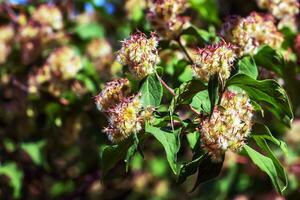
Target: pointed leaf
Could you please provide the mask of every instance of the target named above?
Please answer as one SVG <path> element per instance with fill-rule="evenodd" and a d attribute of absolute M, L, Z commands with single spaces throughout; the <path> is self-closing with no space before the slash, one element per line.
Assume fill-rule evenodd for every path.
<path fill-rule="evenodd" d="M 153 74 L 148 76 L 143 84 L 140 89 L 141 97 L 141 99 L 143 106 L 159 106 L 163 95 L 163 89 L 161 84 L 157 77 Z"/>

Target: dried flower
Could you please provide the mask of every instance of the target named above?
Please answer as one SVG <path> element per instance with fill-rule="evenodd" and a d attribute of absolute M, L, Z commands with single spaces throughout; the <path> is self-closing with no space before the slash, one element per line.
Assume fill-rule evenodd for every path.
<path fill-rule="evenodd" d="M 95 101 L 98 109 L 101 111 L 107 111 L 111 108 L 115 106 L 116 104 L 120 102 L 120 100 L 124 98 L 124 95 L 125 91 L 129 85 L 129 83 L 128 79 L 117 79 L 106 83 L 106 84 L 104 88 L 101 92 L 100 94 L 95 97 Z"/>
<path fill-rule="evenodd" d="M 33 20 L 43 26 L 49 26 L 55 30 L 58 30 L 63 28 L 63 17 L 61 12 L 57 7 L 53 5 L 52 5 L 45 4 L 41 5 L 33 12 L 32 17 Z"/>
<path fill-rule="evenodd" d="M 243 18 L 236 16 L 230 18 L 223 26 L 221 30 L 220 34 L 226 41 L 230 42 L 238 47 L 237 50 L 238 55 L 241 56 L 248 54 L 252 55 L 256 53 L 259 46 L 264 45 L 268 45 L 276 49 L 280 47 L 284 39 L 282 34 L 278 31 L 274 23 L 274 19 L 272 16 L 268 15 L 259 14 L 253 11 L 247 18 Z"/>
<path fill-rule="evenodd" d="M 0 64 L 4 63 L 9 55 L 11 51 L 11 43 L 13 40 L 14 34 L 14 30 L 12 26 L 10 25 L 3 25 L 5 26 L 0 26 L 0 60 Z"/>
<path fill-rule="evenodd" d="M 224 153 L 228 150 L 234 151 L 235 152 L 240 150 L 243 146 L 247 137 L 250 133 L 251 128 L 252 124 L 251 120 L 253 115 L 253 108 L 248 97 L 245 93 L 236 93 L 229 91 L 224 92 L 222 100 L 220 105 L 215 107 L 210 119 L 206 119 L 201 122 L 201 126 L 200 128 L 201 132 L 202 146 L 205 150 L 212 158 L 215 161 L 219 161 Z"/>
<path fill-rule="evenodd" d="M 193 67 L 194 72 L 195 76 L 196 76 L 205 81 L 208 81 L 210 77 L 211 76 L 217 73 L 222 81 L 227 80 L 230 75 L 230 71 L 233 65 L 234 60 L 236 59 L 235 48 L 235 47 L 230 44 L 229 44 L 224 41 L 223 41 L 219 43 L 214 45 L 210 45 L 204 48 L 198 49 L 196 53 L 195 59 L 195 63 Z"/>
<path fill-rule="evenodd" d="M 135 133 L 139 133 L 143 128 L 144 123 L 146 118 L 144 112 L 142 112 L 142 107 L 141 102 L 138 95 L 127 98 L 123 98 L 119 104 L 117 105 L 112 109 L 110 109 L 109 116 L 109 126 L 104 129 L 104 131 L 112 142 L 119 142 L 125 139 L 131 135 Z M 147 109 L 147 112 L 152 111 L 149 109 Z M 147 116 L 151 116 L 148 112 Z"/>
<path fill-rule="evenodd" d="M 152 0 L 149 6 L 149 12 L 147 16 L 149 20 L 155 29 L 164 37 L 169 38 L 167 39 L 172 39 L 176 38 L 183 28 L 187 25 L 188 17 L 180 15 L 185 11 L 186 7 L 187 9 L 187 4 L 186 0 Z"/>
<path fill-rule="evenodd" d="M 144 33 L 138 32 L 138 33 L 131 35 L 130 38 L 125 40 L 122 44 L 122 48 L 119 50 L 117 59 L 120 63 L 124 65 L 128 65 L 130 71 L 133 75 L 139 79 L 141 79 L 154 72 L 155 70 L 155 66 L 159 60 L 157 48 L 158 44 L 158 40 L 155 34 L 153 32 L 148 40 Z"/>
<path fill-rule="evenodd" d="M 69 79 L 74 78 L 78 71 L 82 68 L 82 64 L 81 59 L 76 53 L 73 49 L 67 46 L 65 46 L 55 50 L 55 51 L 51 53 L 47 60 L 47 65 L 49 65 L 51 70 L 53 74 L 62 78 L 63 79 Z"/>

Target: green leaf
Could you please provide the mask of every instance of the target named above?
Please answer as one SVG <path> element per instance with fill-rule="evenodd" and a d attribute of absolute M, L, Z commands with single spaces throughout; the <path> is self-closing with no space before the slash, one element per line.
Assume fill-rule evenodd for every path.
<path fill-rule="evenodd" d="M 265 139 L 259 136 L 252 136 L 258 146 L 267 153 L 268 157 L 271 158 L 276 169 L 278 176 L 278 180 L 280 187 L 281 193 L 287 188 L 288 182 L 286 173 L 283 167 L 270 148 L 267 143 Z"/>
<path fill-rule="evenodd" d="M 189 145 L 192 150 L 194 149 L 196 145 L 198 140 L 199 140 L 200 135 L 199 132 L 195 131 L 186 135 Z"/>
<path fill-rule="evenodd" d="M 180 142 L 178 134 L 178 131 L 176 131 L 172 132 L 168 130 L 164 130 L 161 128 L 154 127 L 149 125 L 146 125 L 146 127 L 145 131 L 151 134 L 161 143 L 164 148 L 166 155 L 167 159 L 172 170 L 174 174 L 177 174 L 177 154 L 179 150 L 180 146 Z"/>
<path fill-rule="evenodd" d="M 115 145 L 109 146 L 104 147 L 104 148 L 101 153 L 101 158 L 102 174 L 105 176 L 109 170 L 113 168 L 118 162 L 126 156 L 126 153 L 129 148 L 132 144 L 132 142 L 131 138 L 129 138 L 124 141 L 120 143 Z"/>
<path fill-rule="evenodd" d="M 192 192 L 202 183 L 206 182 L 215 178 L 220 174 L 223 164 L 224 158 L 223 156 L 222 161 L 218 162 L 216 162 L 212 161 L 210 156 L 207 154 L 205 154 L 201 159 L 198 168 L 198 174 L 195 185 L 194 186 L 191 192 Z"/>
<path fill-rule="evenodd" d="M 216 0 L 189 0 L 191 7 L 192 8 L 196 10 L 200 16 L 201 17 L 205 20 L 216 24 L 220 23 L 220 20 L 218 14 L 218 4 Z"/>
<path fill-rule="evenodd" d="M 141 86 L 140 90 L 141 96 L 142 94 L 141 99 L 143 106 L 159 106 L 163 95 L 163 89 L 161 84 L 157 77 L 154 75 L 149 75 L 146 79 L 142 86 Z"/>
<path fill-rule="evenodd" d="M 74 31 L 81 39 L 85 40 L 95 38 L 100 38 L 104 37 L 104 29 L 100 24 L 94 23 L 89 23 L 87 24 L 81 24 L 77 26 L 74 30 Z"/>
<path fill-rule="evenodd" d="M 202 36 L 201 32 L 199 31 L 197 27 L 193 26 L 189 26 L 188 28 L 184 29 L 181 33 L 181 35 L 190 35 L 194 36 L 197 40 L 199 44 L 197 45 L 201 46 L 205 46 L 206 43 L 207 45 L 209 41 L 203 37 Z"/>
<path fill-rule="evenodd" d="M 281 76 L 282 76 L 286 65 L 286 63 L 282 54 L 273 49 L 269 46 L 263 46 L 254 57 L 255 61 L 259 67 L 260 66 L 263 67 L 276 73 Z"/>
<path fill-rule="evenodd" d="M 192 100 L 193 97 L 199 92 L 206 89 L 207 88 L 204 84 L 204 83 L 199 80 L 191 80 L 180 85 L 180 87 L 175 89 L 176 96 L 172 99 L 169 109 L 171 114 L 175 111 L 175 109 L 178 105 L 185 104 L 190 104 Z"/>
<path fill-rule="evenodd" d="M 289 126 L 292 119 L 293 119 L 293 115 L 290 103 L 287 95 L 285 91 L 276 81 L 272 80 L 256 80 L 246 75 L 242 74 L 237 74 L 228 80 L 227 86 L 234 85 L 239 87 L 246 91 L 250 98 L 261 105 L 263 103 L 278 119 L 283 120 L 284 123 Z"/>
<path fill-rule="evenodd" d="M 210 106 L 210 101 L 208 93 L 208 90 L 204 90 L 196 94 L 193 98 L 191 103 L 192 107 L 199 111 L 200 111 L 207 114 L 210 113 L 211 105 Z"/>
<path fill-rule="evenodd" d="M 7 176 L 10 180 L 10 185 L 13 189 L 13 197 L 16 198 L 20 198 L 21 192 L 22 182 L 23 176 L 23 172 L 18 168 L 16 164 L 12 162 L 7 162 L 9 163 L 5 163 L 2 165 L 0 165 L 0 175 L 3 175 Z"/>
<path fill-rule="evenodd" d="M 41 165 L 43 161 L 44 158 L 43 157 L 42 149 L 45 145 L 46 144 L 44 140 L 41 140 L 41 141 L 29 143 L 23 143 L 21 144 L 21 148 L 28 153 L 32 160 L 36 165 Z"/>
<path fill-rule="evenodd" d="M 239 69 L 238 73 L 241 74 L 245 74 L 249 76 L 254 79 L 257 79 L 258 73 L 257 67 L 255 62 L 253 58 L 250 56 L 246 56 L 239 60 L 237 64 Z"/>
<path fill-rule="evenodd" d="M 288 151 L 287 144 L 283 141 L 278 139 L 273 136 L 268 127 L 262 124 L 259 124 L 257 123 L 252 127 L 251 136 L 253 136 L 265 139 L 270 141 L 278 146 L 282 150 L 286 157 L 288 155 Z"/>
<path fill-rule="evenodd" d="M 245 151 L 254 163 L 255 164 L 263 171 L 269 176 L 276 190 L 280 193 L 282 193 L 282 190 L 285 188 L 280 185 L 282 184 L 278 174 L 276 170 L 275 166 L 271 158 L 265 156 L 253 149 L 247 145 L 245 145 L 244 148 Z"/>
<path fill-rule="evenodd" d="M 214 74 L 214 75 L 210 77 L 208 84 L 208 91 L 210 102 L 210 115 L 212 114 L 218 97 L 218 93 L 219 83 L 218 74 Z"/>
<path fill-rule="evenodd" d="M 188 177 L 196 173 L 198 169 L 198 167 L 204 155 L 200 155 L 200 156 L 194 159 L 190 162 L 182 164 L 180 167 L 177 180 L 178 183 L 181 184 L 186 181 L 187 177 Z"/>

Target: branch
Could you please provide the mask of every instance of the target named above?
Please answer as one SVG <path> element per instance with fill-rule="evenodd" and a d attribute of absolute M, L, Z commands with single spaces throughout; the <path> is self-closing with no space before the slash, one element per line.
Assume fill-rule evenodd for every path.
<path fill-rule="evenodd" d="M 191 65 L 192 64 L 193 66 L 194 62 L 193 59 L 191 57 L 184 46 L 183 45 L 180 39 L 180 36 L 177 40 L 176 38 L 176 41 L 183 52 L 189 61 Z"/>

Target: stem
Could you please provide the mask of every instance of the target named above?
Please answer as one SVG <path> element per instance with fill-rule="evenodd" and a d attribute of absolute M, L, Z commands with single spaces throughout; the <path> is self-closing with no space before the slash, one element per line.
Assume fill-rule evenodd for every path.
<path fill-rule="evenodd" d="M 183 52 L 191 64 L 194 64 L 194 62 L 190 55 L 189 54 L 181 42 L 180 37 L 177 39 L 176 40 L 176 41 Z"/>
<path fill-rule="evenodd" d="M 156 72 L 157 79 L 158 78 L 161 83 L 165 88 L 166 89 L 174 96 L 176 96 L 176 95 L 173 89 L 168 86 Z"/>

